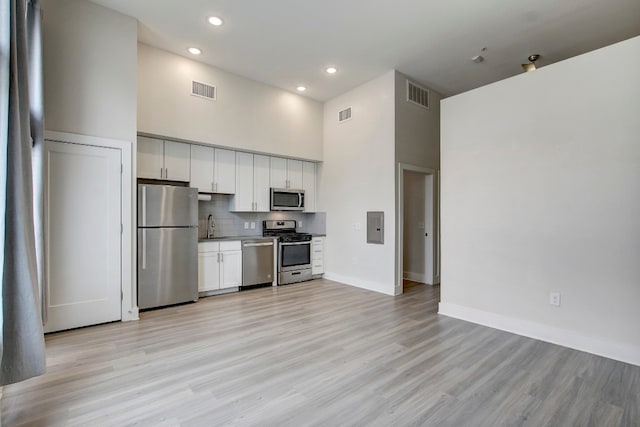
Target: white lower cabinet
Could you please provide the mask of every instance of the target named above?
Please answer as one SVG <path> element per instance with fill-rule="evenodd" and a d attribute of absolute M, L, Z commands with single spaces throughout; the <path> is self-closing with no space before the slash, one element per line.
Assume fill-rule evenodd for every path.
<path fill-rule="evenodd" d="M 238 242 L 223 242 L 226 243 L 237 243 L 237 249 L 227 250 L 221 250 L 220 254 L 221 258 L 220 263 L 221 267 L 220 276 L 220 288 L 222 289 L 234 287 L 238 287 L 242 285 L 242 254 L 239 240 Z"/>
<path fill-rule="evenodd" d="M 313 237 L 311 251 L 312 249 L 312 276 L 320 275 L 324 274 L 324 237 Z"/>
<path fill-rule="evenodd" d="M 242 283 L 242 262 L 241 241 L 208 241 L 198 243 L 198 292 L 204 292 L 213 291 L 228 288 L 240 287 Z"/>

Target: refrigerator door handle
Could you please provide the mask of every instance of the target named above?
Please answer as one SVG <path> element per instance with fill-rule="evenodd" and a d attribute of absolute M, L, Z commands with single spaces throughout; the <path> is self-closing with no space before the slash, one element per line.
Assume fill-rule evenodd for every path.
<path fill-rule="evenodd" d="M 146 229 L 142 229 L 142 269 L 145 270 L 146 268 L 146 234 L 147 230 Z"/>
<path fill-rule="evenodd" d="M 146 200 L 146 186 L 142 186 L 142 224 L 141 224 L 143 227 L 146 226 Z"/>

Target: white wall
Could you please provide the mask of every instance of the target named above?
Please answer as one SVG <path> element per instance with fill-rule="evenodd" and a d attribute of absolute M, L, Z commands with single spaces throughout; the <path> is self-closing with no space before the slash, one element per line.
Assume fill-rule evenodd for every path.
<path fill-rule="evenodd" d="M 442 301 L 439 312 L 640 365 L 640 86 L 637 73 L 640 68 L 640 37 L 635 38 L 444 100 L 442 104 Z M 561 307 L 549 306 L 549 291 L 562 292 Z"/>
<path fill-rule="evenodd" d="M 113 143 L 122 150 L 123 180 L 130 183 L 129 189 L 124 188 L 122 193 L 129 196 L 123 203 L 123 208 L 130 212 L 130 219 L 123 218 L 124 235 L 123 240 L 123 305 L 122 316 L 124 321 L 137 318 L 136 298 L 135 223 L 135 174 L 137 92 L 136 87 L 137 23 L 134 19 L 84 0 L 43 0 L 43 56 L 45 128 L 50 136 L 52 131 L 64 133 L 59 140 L 108 146 Z M 120 142 L 101 141 L 101 137 Z M 85 135 L 93 138 L 80 137 L 76 135 Z"/>
<path fill-rule="evenodd" d="M 259 152 L 313 160 L 322 160 L 322 104 L 305 97 L 235 75 L 207 65 L 139 43 L 138 52 L 138 130 L 145 133 Z M 217 86 L 217 101 L 211 101 L 190 95 L 192 79 Z"/>
<path fill-rule="evenodd" d="M 43 14 L 43 53 L 45 124 L 47 130 L 103 137 L 129 141 L 134 141 L 136 134 L 136 81 L 137 23 L 134 19 L 84 0 L 44 0 L 42 4 Z"/>
<path fill-rule="evenodd" d="M 318 200 L 319 210 L 327 212 L 326 265 L 326 278 L 389 294 L 394 294 L 395 254 L 395 228 L 394 93 L 395 70 L 327 102 L 324 107 L 324 126 L 323 163 L 320 169 Z M 385 245 L 366 244 L 366 211 L 385 211 Z M 352 106 L 352 119 L 341 123 L 337 123 L 338 111 Z M 361 229 L 356 231 L 353 227 L 353 223 L 361 223 Z"/>
<path fill-rule="evenodd" d="M 396 167 L 409 170 L 429 170 L 433 172 L 428 179 L 429 185 L 429 195 L 433 197 L 433 201 L 430 205 L 431 215 L 426 216 L 434 221 L 434 231 L 438 229 L 437 219 L 438 207 L 437 203 L 438 195 L 437 191 L 438 187 L 437 179 L 440 166 L 440 105 L 441 95 L 402 73 L 396 71 L 395 82 L 395 125 Z M 416 266 L 408 266 L 410 272 L 415 273 L 419 267 L 415 263 L 418 256 L 422 256 L 423 250 L 418 249 L 416 238 L 406 244 L 403 239 L 408 236 L 412 226 L 404 223 L 404 218 L 411 207 L 407 203 L 402 183 L 396 182 L 399 197 L 397 208 L 398 215 L 397 234 L 401 237 L 397 250 L 399 254 L 397 262 L 399 266 L 398 282 L 400 281 L 403 272 L 402 268 L 406 261 Z M 426 109 L 407 101 L 407 79 L 428 89 L 430 98 L 430 108 Z M 433 260 L 432 267 L 437 267 L 438 261 L 436 254 L 439 243 L 437 233 L 433 232 L 427 239 L 427 246 L 428 254 Z M 404 277 L 428 283 L 435 283 L 439 282 L 439 277 L 434 277 L 433 271 L 429 270 L 426 278 L 421 278 L 416 274 L 410 274 Z M 402 293 L 402 284 L 397 282 L 396 293 Z M 403 172 L 399 170 L 396 174 L 398 181 Z M 425 229 L 420 235 L 424 236 Z M 435 190 L 433 184 L 436 180 Z"/>
<path fill-rule="evenodd" d="M 426 109 L 407 101 L 406 79 L 421 83 L 399 72 L 396 72 L 395 81 L 395 97 L 396 101 L 395 116 L 395 134 L 396 156 L 397 162 L 438 170 L 440 166 L 440 105 L 441 95 L 430 89 L 430 108 Z"/>

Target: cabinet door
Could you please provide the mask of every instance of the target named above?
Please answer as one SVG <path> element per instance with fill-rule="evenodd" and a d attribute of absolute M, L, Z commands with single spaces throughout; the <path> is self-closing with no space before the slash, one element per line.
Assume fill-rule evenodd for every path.
<path fill-rule="evenodd" d="M 198 254 L 198 291 L 202 292 L 220 289 L 220 264 L 218 260 L 219 258 L 220 252 L 206 252 Z"/>
<path fill-rule="evenodd" d="M 276 157 L 270 157 L 270 187 L 275 188 L 280 188 L 282 189 L 287 188 L 287 159 Z"/>
<path fill-rule="evenodd" d="M 240 249 L 236 251 L 228 251 L 220 252 L 222 261 L 221 264 L 221 279 L 220 288 L 238 287 L 242 285 L 242 253 Z"/>
<path fill-rule="evenodd" d="M 288 188 L 295 189 L 303 189 L 303 162 L 298 160 L 291 160 L 290 158 L 287 162 L 287 180 Z"/>
<path fill-rule="evenodd" d="M 157 139 L 139 136 L 137 140 L 137 175 L 139 178 L 160 179 L 164 179 L 164 163 L 163 159 L 164 155 L 164 148 L 163 141 Z"/>
<path fill-rule="evenodd" d="M 190 159 L 191 163 L 190 172 L 190 186 L 197 188 L 199 192 L 209 193 L 213 192 L 214 172 L 214 151 L 213 147 L 209 147 L 197 145 L 191 145 L 190 150 Z"/>
<path fill-rule="evenodd" d="M 232 205 L 232 211 L 253 211 L 254 209 L 254 154 L 238 152 L 236 155 L 236 165 L 235 169 L 236 181 L 236 190 Z"/>
<path fill-rule="evenodd" d="M 255 210 L 259 212 L 266 212 L 270 211 L 270 189 L 269 185 L 270 171 L 270 159 L 268 156 L 258 155 L 254 155 L 253 162 L 253 195 Z"/>
<path fill-rule="evenodd" d="M 164 157 L 165 179 L 176 181 L 181 181 L 188 182 L 190 179 L 190 144 L 174 142 L 172 141 L 165 141 L 164 146 Z"/>
<path fill-rule="evenodd" d="M 305 212 L 315 212 L 316 210 L 315 196 L 316 180 L 316 167 L 315 163 L 309 162 L 303 162 L 303 174 L 302 187 L 305 191 Z"/>
<path fill-rule="evenodd" d="M 236 152 L 231 150 L 217 149 L 215 149 L 214 182 L 214 190 L 216 193 L 235 194 L 236 190 L 236 186 L 235 182 L 236 178 L 235 171 L 235 164 Z"/>

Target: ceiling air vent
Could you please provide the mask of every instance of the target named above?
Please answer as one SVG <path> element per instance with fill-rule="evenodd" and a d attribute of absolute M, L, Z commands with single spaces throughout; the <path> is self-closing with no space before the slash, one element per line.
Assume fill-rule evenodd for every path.
<path fill-rule="evenodd" d="M 412 82 L 407 79 L 407 101 L 428 109 L 429 109 L 429 90 Z"/>
<path fill-rule="evenodd" d="M 215 86 L 207 84 L 193 80 L 192 83 L 191 95 L 200 97 L 205 98 L 211 100 L 216 100 L 217 91 Z"/>
<path fill-rule="evenodd" d="M 347 120 L 351 119 L 352 115 L 352 107 L 349 107 L 345 109 L 340 111 L 339 112 L 338 122 L 343 122 Z"/>

